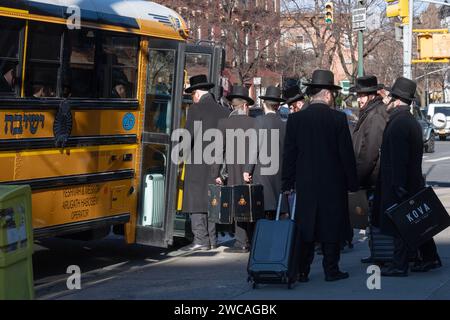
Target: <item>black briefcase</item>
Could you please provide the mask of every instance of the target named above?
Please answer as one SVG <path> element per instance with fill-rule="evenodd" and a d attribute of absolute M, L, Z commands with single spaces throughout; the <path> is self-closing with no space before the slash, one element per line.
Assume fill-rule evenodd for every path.
<path fill-rule="evenodd" d="M 246 185 L 237 185 L 233 186 L 233 205 L 234 219 L 238 222 L 256 222 L 257 220 L 265 217 L 264 204 L 263 185 L 248 184 Z"/>
<path fill-rule="evenodd" d="M 369 207 L 367 196 L 367 190 L 361 190 L 354 193 L 348 193 L 348 203 L 350 220 L 352 228 L 364 230 L 368 227 Z"/>
<path fill-rule="evenodd" d="M 208 187 L 208 220 L 215 223 L 220 224 L 233 224 L 232 199 L 232 186 L 222 186 L 210 184 Z"/>
<path fill-rule="evenodd" d="M 431 187 L 427 187 L 412 197 L 405 201 L 388 209 L 386 213 L 393 221 L 400 235 L 410 248 L 416 248 L 450 226 L 450 216 Z"/>

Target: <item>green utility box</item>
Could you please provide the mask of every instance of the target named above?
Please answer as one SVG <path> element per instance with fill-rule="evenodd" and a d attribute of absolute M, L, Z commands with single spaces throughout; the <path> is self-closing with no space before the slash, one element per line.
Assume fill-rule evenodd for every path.
<path fill-rule="evenodd" d="M 32 262 L 33 244 L 33 235 L 31 211 L 31 190 L 29 186 L 0 185 L 0 300 L 24 299 L 34 299 L 34 291 Z"/>

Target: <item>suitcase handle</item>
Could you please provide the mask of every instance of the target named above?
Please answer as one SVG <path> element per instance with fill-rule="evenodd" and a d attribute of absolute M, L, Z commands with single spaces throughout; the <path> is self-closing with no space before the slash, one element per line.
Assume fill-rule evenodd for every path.
<path fill-rule="evenodd" d="M 276 220 L 279 220 L 280 216 L 282 199 L 283 199 L 283 195 L 285 195 L 288 206 L 289 214 L 291 219 L 294 220 L 295 216 L 296 206 L 296 194 L 294 191 L 294 197 L 293 202 L 292 209 L 290 208 L 289 201 L 289 196 L 288 194 L 280 193 L 278 203 L 277 205 Z"/>

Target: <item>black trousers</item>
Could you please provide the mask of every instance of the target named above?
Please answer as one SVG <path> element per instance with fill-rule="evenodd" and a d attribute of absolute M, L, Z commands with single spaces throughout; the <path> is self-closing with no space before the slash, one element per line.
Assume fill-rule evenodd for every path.
<path fill-rule="evenodd" d="M 235 220 L 235 238 L 236 240 L 234 246 L 237 247 L 241 247 L 239 248 L 245 247 L 249 248 L 251 245 L 252 238 L 254 233 L 255 223 L 249 222 L 236 222 Z"/>
<path fill-rule="evenodd" d="M 409 263 L 409 250 L 405 242 L 397 235 L 394 238 L 394 249 L 393 266 L 398 269 L 405 271 L 408 271 Z M 436 245 L 433 238 L 423 244 L 417 248 L 417 255 L 419 260 L 425 262 L 432 262 L 440 259 L 438 254 Z"/>
<path fill-rule="evenodd" d="M 191 228 L 194 235 L 194 244 L 198 244 L 207 246 L 210 245 L 216 245 L 217 243 L 216 228 L 216 224 L 208 220 L 208 213 L 191 213 Z"/>
<path fill-rule="evenodd" d="M 315 242 L 305 242 L 301 240 L 297 233 L 297 236 L 294 254 L 294 261 L 296 261 L 297 269 L 297 273 L 304 273 L 308 275 L 310 271 L 310 267 L 314 259 L 315 247 Z M 340 243 L 321 243 L 322 250 L 323 256 L 322 264 L 325 275 L 331 275 L 336 274 L 339 270 L 338 264 L 340 259 Z"/>

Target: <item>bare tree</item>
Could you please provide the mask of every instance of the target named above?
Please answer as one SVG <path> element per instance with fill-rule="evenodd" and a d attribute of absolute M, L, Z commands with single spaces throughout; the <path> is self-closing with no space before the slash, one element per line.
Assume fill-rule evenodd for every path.
<path fill-rule="evenodd" d="M 208 39 L 221 44 L 225 47 L 227 52 L 226 56 L 227 66 L 236 72 L 239 84 L 250 84 L 260 69 L 268 69 L 274 71 L 278 57 L 276 53 L 280 36 L 279 24 L 280 20 L 279 10 L 275 11 L 273 7 L 268 7 L 260 1 L 257 7 L 256 1 L 228 0 L 198 1 L 189 0 L 158 0 L 156 1 L 174 9 L 189 23 L 191 41 L 203 40 Z M 197 8 L 193 10 L 187 8 Z"/>
<path fill-rule="evenodd" d="M 357 33 L 352 30 L 352 19 L 351 15 L 355 1 L 349 0 L 334 0 L 334 22 L 328 26 L 324 23 L 323 11 L 326 0 L 314 0 L 314 6 L 300 0 L 284 0 L 284 5 L 287 13 L 296 23 L 291 27 L 302 30 L 304 37 L 309 40 L 315 59 L 314 63 L 316 68 L 330 68 L 332 64 L 338 63 L 348 79 L 354 79 L 357 74 L 357 64 L 358 60 L 357 47 Z M 369 18 L 367 22 L 372 22 L 364 32 L 364 46 L 363 57 L 365 61 L 365 72 L 380 75 L 383 80 L 388 78 L 386 72 L 397 72 L 398 63 L 395 58 L 390 60 L 386 57 L 383 62 L 384 68 L 373 62 L 379 58 L 379 54 L 385 55 L 389 52 L 393 53 L 398 45 L 394 40 L 394 30 L 393 23 L 388 21 L 385 16 L 383 0 L 368 0 L 366 5 Z M 379 51 L 380 47 L 384 47 L 384 51 Z M 306 71 L 310 66 L 305 66 Z"/>

